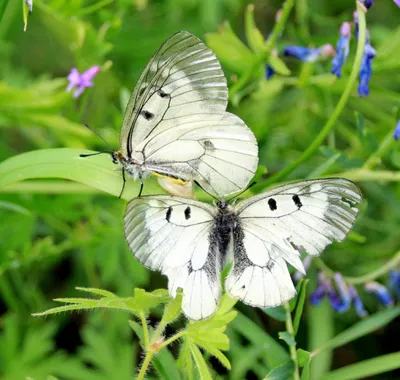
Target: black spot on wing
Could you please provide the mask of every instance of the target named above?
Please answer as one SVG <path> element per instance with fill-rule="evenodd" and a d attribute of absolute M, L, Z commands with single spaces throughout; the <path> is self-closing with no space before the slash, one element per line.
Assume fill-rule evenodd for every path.
<path fill-rule="evenodd" d="M 268 204 L 269 206 L 271 211 L 273 211 L 277 210 L 277 203 L 275 199 L 271 198 L 268 200 Z"/>
<path fill-rule="evenodd" d="M 146 120 L 150 120 L 154 118 L 154 114 L 148 111 L 144 110 L 143 109 L 140 113 L 140 115 L 144 117 Z"/>
<path fill-rule="evenodd" d="M 172 212 L 172 207 L 170 206 L 167 211 L 166 214 L 166 219 L 169 223 L 170 221 L 170 220 Z"/>
<path fill-rule="evenodd" d="M 301 209 L 302 205 L 300 198 L 296 193 L 295 195 L 293 195 L 292 199 L 295 204 L 299 209 L 300 207 Z"/>
<path fill-rule="evenodd" d="M 214 145 L 211 141 L 207 140 L 204 140 L 203 144 L 206 149 L 210 151 L 215 151 L 215 149 L 216 149 Z"/>
<path fill-rule="evenodd" d="M 184 211 L 185 217 L 186 220 L 190 219 L 191 215 L 191 210 L 189 205 Z"/>
<path fill-rule="evenodd" d="M 160 89 L 157 93 L 161 98 L 171 97 L 169 96 L 171 95 L 167 93 Z"/>

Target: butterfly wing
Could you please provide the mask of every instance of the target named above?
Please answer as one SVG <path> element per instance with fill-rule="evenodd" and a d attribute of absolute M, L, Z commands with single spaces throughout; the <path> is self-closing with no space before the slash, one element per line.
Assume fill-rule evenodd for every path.
<path fill-rule="evenodd" d="M 160 271 L 168 277 L 168 285 L 170 296 L 175 297 L 177 288 L 183 288 L 182 310 L 188 318 L 196 320 L 205 318 L 213 314 L 216 310 L 221 291 L 219 258 L 216 240 L 213 231 L 213 207 L 202 203 L 182 198 L 167 196 L 149 196 L 134 199 L 128 203 L 124 218 L 125 237 L 132 252 L 145 266 L 153 270 Z"/>
<path fill-rule="evenodd" d="M 254 135 L 240 118 L 226 112 L 228 91 L 225 77 L 216 56 L 201 40 L 187 32 L 180 32 L 170 37 L 157 51 L 143 73 L 133 93 L 126 110 L 121 135 L 121 152 L 142 164 L 144 170 L 187 180 L 197 180 L 206 191 L 221 196 L 238 191 L 245 187 L 254 175 L 258 162 L 258 147 Z"/>
<path fill-rule="evenodd" d="M 227 83 L 219 63 L 212 51 L 205 46 L 201 40 L 187 32 L 182 31 L 173 35 L 165 41 L 155 53 L 142 74 L 133 92 L 126 108 L 120 139 L 122 153 L 130 157 L 135 152 L 141 152 L 137 148 L 154 130 L 160 127 L 161 120 L 171 120 L 170 127 L 179 122 L 180 118 L 190 115 L 198 114 L 200 118 L 220 118 L 226 109 L 227 103 Z"/>
<path fill-rule="evenodd" d="M 295 295 L 295 290 L 287 266 L 287 262 L 303 273 L 304 268 L 300 259 L 300 251 L 304 250 L 309 254 L 315 256 L 321 254 L 325 247 L 335 241 L 343 241 L 353 225 L 358 212 L 351 204 L 361 202 L 362 197 L 359 188 L 353 182 L 339 178 L 304 181 L 278 187 L 240 203 L 236 210 L 240 224 L 234 233 L 234 264 L 226 282 L 226 289 L 232 295 L 251 305 L 265 308 L 280 305 Z"/>

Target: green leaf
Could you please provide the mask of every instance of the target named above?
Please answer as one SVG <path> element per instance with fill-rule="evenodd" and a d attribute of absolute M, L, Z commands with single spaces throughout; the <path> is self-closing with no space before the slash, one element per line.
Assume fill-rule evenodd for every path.
<path fill-rule="evenodd" d="M 292 73 L 291 72 L 283 61 L 277 56 L 273 54 L 271 54 L 269 58 L 269 65 L 273 68 L 275 72 L 283 76 L 288 76 Z"/>
<path fill-rule="evenodd" d="M 387 324 L 400 315 L 400 305 L 392 308 L 381 311 L 370 316 L 355 324 L 351 327 L 335 336 L 334 338 L 330 340 L 314 351 L 314 356 L 325 350 L 331 350 L 337 347 L 341 346 L 361 337 L 379 329 Z"/>
<path fill-rule="evenodd" d="M 266 314 L 275 319 L 282 322 L 286 320 L 286 312 L 282 306 L 279 306 L 275 307 L 263 309 L 262 309 Z"/>
<path fill-rule="evenodd" d="M 90 293 L 95 295 L 99 295 L 112 298 L 113 297 L 117 297 L 115 294 L 109 291 L 103 289 L 95 288 L 76 287 L 76 289 L 81 291 Z"/>
<path fill-rule="evenodd" d="M 115 166 L 107 155 L 101 155 L 85 158 L 78 157 L 80 154 L 93 152 L 82 149 L 59 148 L 57 149 L 44 149 L 25 153 L 12 157 L 0 163 L 0 189 L 20 181 L 35 178 L 61 178 L 76 181 L 109 193 L 119 197 L 123 184 L 121 172 L 116 170 Z M 140 185 L 138 181 L 134 181 L 127 179 L 125 187 L 122 196 L 123 199 L 129 200 L 138 195 Z M 164 193 L 154 180 L 146 180 L 145 192 L 154 193 Z"/>
<path fill-rule="evenodd" d="M 254 53 L 258 54 L 265 50 L 265 40 L 261 32 L 256 26 L 254 18 L 254 5 L 250 3 L 247 7 L 245 17 L 245 32 L 247 41 L 250 47 Z"/>
<path fill-rule="evenodd" d="M 301 380 L 309 380 L 310 375 L 310 371 L 311 353 L 307 351 L 300 349 L 298 349 L 296 353 L 297 358 L 299 367 L 303 369 L 301 375 Z"/>
<path fill-rule="evenodd" d="M 377 357 L 347 366 L 330 372 L 323 376 L 322 380 L 347 380 L 367 378 L 371 377 L 371 376 L 390 371 L 400 368 L 400 352 L 399 352 L 389 354 Z"/>
<path fill-rule="evenodd" d="M 128 321 L 129 325 L 135 333 L 142 343 L 144 341 L 143 332 L 143 327 L 137 322 L 133 320 L 130 320 Z"/>
<path fill-rule="evenodd" d="M 292 336 L 289 332 L 285 331 L 286 332 L 279 332 L 279 338 L 285 341 L 291 347 L 296 345 L 296 342 L 294 336 Z"/>
<path fill-rule="evenodd" d="M 27 209 L 21 206 L 14 203 L 4 201 L 0 201 L 0 209 L 3 209 L 15 212 L 28 216 L 32 216 L 31 212 Z"/>
<path fill-rule="evenodd" d="M 197 368 L 200 376 L 200 379 L 205 380 L 212 380 L 212 378 L 206 363 L 199 349 L 195 344 L 189 343 L 189 348 Z"/>
<path fill-rule="evenodd" d="M 303 312 L 304 304 L 306 297 L 307 290 L 306 289 L 309 280 L 304 278 L 301 284 L 300 292 L 298 293 L 297 300 L 295 316 L 293 321 L 294 335 L 295 337 L 297 334 L 301 318 Z"/>
<path fill-rule="evenodd" d="M 269 372 L 268 373 L 264 379 L 265 380 L 288 380 L 292 378 L 294 367 L 292 360 L 290 360 L 274 368 Z"/>
<path fill-rule="evenodd" d="M 186 339 L 183 339 L 183 342 L 177 362 L 178 367 L 180 368 L 182 373 L 189 379 L 193 379 L 193 361 L 190 348 L 190 341 Z"/>
<path fill-rule="evenodd" d="M 176 297 L 171 299 L 165 307 L 164 312 L 162 319 L 160 323 L 164 326 L 170 323 L 180 316 L 181 312 L 182 295 L 183 295 L 181 291 L 178 291 Z"/>
<path fill-rule="evenodd" d="M 219 29 L 218 33 L 206 33 L 206 45 L 213 50 L 223 65 L 236 73 L 243 73 L 250 70 L 256 58 L 256 57 L 247 46 L 242 43 L 240 39 L 236 36 L 228 22 L 225 22 Z"/>
<path fill-rule="evenodd" d="M 290 357 L 287 351 L 274 339 L 255 323 L 240 312 L 230 326 L 241 334 L 253 344 L 263 347 L 265 359 L 269 367 L 273 368 L 287 361 Z"/>
<path fill-rule="evenodd" d="M 155 368 L 159 375 L 159 379 L 172 380 L 180 380 L 181 378 L 176 362 L 174 357 L 168 349 L 163 349 L 156 354 L 155 358 L 154 356 L 153 363 Z"/>
<path fill-rule="evenodd" d="M 158 289 L 152 292 L 147 292 L 143 289 L 135 288 L 134 292 L 135 298 L 134 300 L 135 308 L 138 312 L 141 311 L 148 315 L 150 310 L 150 309 L 154 308 L 160 304 L 167 303 L 170 298 L 167 289 Z"/>

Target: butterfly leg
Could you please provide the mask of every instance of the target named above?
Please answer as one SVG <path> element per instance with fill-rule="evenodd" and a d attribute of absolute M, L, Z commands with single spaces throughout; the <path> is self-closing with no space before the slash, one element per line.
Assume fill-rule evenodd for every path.
<path fill-rule="evenodd" d="M 141 179 L 140 178 L 141 183 L 139 192 L 138 197 L 140 197 L 141 196 L 144 185 Z"/>
<path fill-rule="evenodd" d="M 122 169 L 123 184 L 119 197 L 120 199 L 122 195 L 124 190 L 126 181 L 125 174 L 125 169 Z"/>

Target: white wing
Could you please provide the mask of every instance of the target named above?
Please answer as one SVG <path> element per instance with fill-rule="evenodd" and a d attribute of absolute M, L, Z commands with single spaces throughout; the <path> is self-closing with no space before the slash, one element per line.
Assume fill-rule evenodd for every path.
<path fill-rule="evenodd" d="M 168 277 L 169 292 L 172 297 L 176 297 L 176 289 L 183 288 L 182 310 L 188 318 L 195 320 L 206 318 L 213 314 L 216 310 L 221 291 L 220 278 L 220 262 L 216 239 L 212 229 L 214 219 L 212 206 L 182 198 L 167 196 L 149 196 L 134 199 L 128 203 L 124 218 L 125 236 L 129 246 L 135 256 L 146 266 L 151 269 L 160 271 Z"/>
<path fill-rule="evenodd" d="M 234 265 L 226 281 L 226 289 L 232 295 L 253 306 L 270 307 L 281 304 L 295 295 L 295 290 L 287 268 L 287 262 L 303 273 L 305 273 L 298 251 L 304 250 L 311 255 L 320 255 L 325 247 L 334 241 L 342 242 L 353 225 L 358 212 L 351 204 L 361 202 L 361 194 L 357 185 L 345 179 L 334 178 L 327 179 L 304 181 L 278 187 L 239 204 L 236 209 L 240 224 L 234 234 Z"/>
<path fill-rule="evenodd" d="M 219 121 L 200 120 L 196 117 L 188 117 L 184 123 L 175 126 L 173 130 L 167 129 L 154 134 L 144 142 L 142 149 L 145 157 L 145 168 L 150 171 L 154 171 L 176 176 L 187 179 L 196 179 L 206 191 L 221 196 L 242 190 L 249 182 L 254 175 L 258 162 L 258 146 L 254 135 L 241 119 L 231 113 L 225 113 Z"/>
<path fill-rule="evenodd" d="M 145 170 L 188 180 L 197 180 L 205 190 L 220 196 L 236 192 L 245 187 L 254 175 L 258 162 L 258 147 L 254 135 L 240 118 L 226 112 L 228 91 L 225 77 L 219 62 L 214 54 L 201 40 L 187 32 L 179 32 L 170 37 L 155 54 L 142 75 L 131 97 L 126 110 L 121 135 L 121 152 L 142 164 Z"/>

